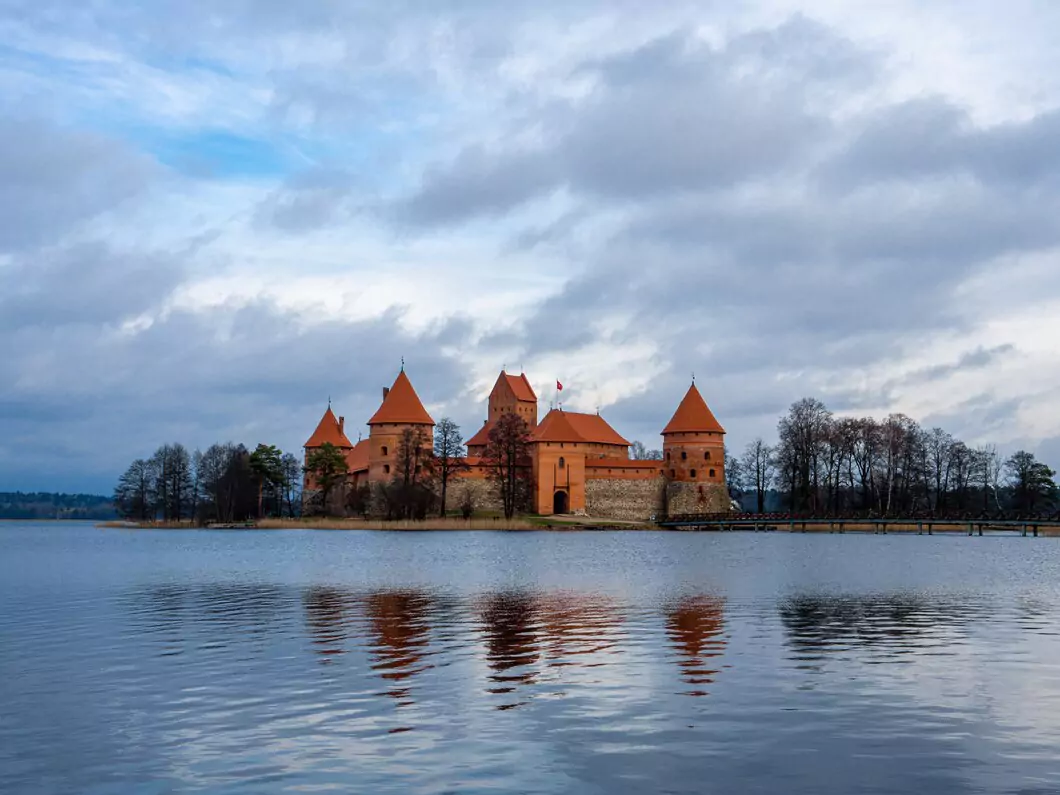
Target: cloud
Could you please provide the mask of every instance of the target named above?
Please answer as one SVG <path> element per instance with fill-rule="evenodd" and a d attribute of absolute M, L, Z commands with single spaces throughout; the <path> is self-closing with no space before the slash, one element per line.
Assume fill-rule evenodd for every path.
<path fill-rule="evenodd" d="M 909 413 L 979 442 L 1048 450 L 1060 431 L 1052 406 L 1060 372 L 1048 340 L 1060 333 L 1057 290 L 1060 85 L 1041 14 L 948 14 L 909 3 L 851 12 L 824 0 L 798 5 L 769 0 L 707 9 L 700 3 L 438 3 L 320 2 L 294 12 L 283 2 L 190 3 L 147 9 L 103 0 L 75 13 L 54 0 L 0 5 L 7 47 L 0 54 L 0 395 L 0 486 L 106 488 L 128 460 L 162 441 L 267 440 L 295 449 L 312 429 L 329 393 L 354 426 L 368 416 L 402 356 L 430 407 L 477 428 L 483 397 L 501 364 L 521 362 L 541 389 L 561 376 L 570 408 L 600 409 L 627 436 L 653 444 L 694 373 L 735 446 L 772 431 L 791 401 L 814 394 L 840 412 Z"/>
<path fill-rule="evenodd" d="M 0 122 L 0 218 L 0 251 L 9 251 L 49 242 L 72 226 L 90 219 L 144 193 L 158 172 L 152 160 L 120 142 L 89 132 L 64 130 L 44 121 L 9 119 Z"/>

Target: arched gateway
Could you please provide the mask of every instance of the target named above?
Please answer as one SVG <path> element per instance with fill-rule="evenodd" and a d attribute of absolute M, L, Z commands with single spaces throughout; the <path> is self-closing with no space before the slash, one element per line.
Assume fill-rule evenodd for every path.
<path fill-rule="evenodd" d="M 565 514 L 569 512 L 569 503 L 567 491 L 560 490 L 555 492 L 553 503 L 553 514 Z"/>

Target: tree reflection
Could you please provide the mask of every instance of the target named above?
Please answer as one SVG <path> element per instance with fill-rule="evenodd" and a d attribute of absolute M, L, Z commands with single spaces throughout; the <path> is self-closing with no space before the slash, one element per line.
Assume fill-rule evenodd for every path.
<path fill-rule="evenodd" d="M 680 656 L 678 663 L 682 671 L 683 680 L 694 687 L 687 695 L 700 696 L 709 694 L 702 686 L 712 683 L 719 670 L 716 661 L 725 648 L 723 602 L 721 598 L 704 595 L 697 595 L 681 599 L 667 613 L 667 631 L 672 644 Z"/>
<path fill-rule="evenodd" d="M 326 587 L 314 587 L 306 590 L 303 595 L 303 602 L 308 626 L 315 652 L 320 655 L 322 664 L 330 662 L 333 656 L 345 653 L 344 642 L 350 635 L 350 625 L 356 605 L 353 595 L 341 589 Z"/>
<path fill-rule="evenodd" d="M 893 655 L 902 654 L 952 641 L 950 637 L 942 637 L 941 633 L 970 619 L 976 611 L 975 606 L 963 604 L 951 598 L 903 593 L 899 594 L 853 595 L 799 595 L 783 601 L 778 609 L 789 643 L 797 659 L 807 662 L 824 659 L 837 652 L 862 647 Z"/>

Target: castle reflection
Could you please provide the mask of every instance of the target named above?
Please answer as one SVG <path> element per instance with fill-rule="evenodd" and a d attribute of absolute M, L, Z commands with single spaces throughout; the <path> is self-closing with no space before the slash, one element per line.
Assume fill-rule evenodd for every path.
<path fill-rule="evenodd" d="M 705 595 L 697 595 L 683 598 L 667 611 L 667 632 L 671 642 L 679 657 L 678 661 L 683 681 L 694 687 L 685 694 L 695 696 L 703 696 L 709 694 L 704 685 L 712 684 L 719 671 L 717 659 L 722 653 L 726 645 L 724 634 L 725 623 L 723 610 L 724 599 Z"/>
<path fill-rule="evenodd" d="M 371 634 L 371 648 L 373 655 L 372 669 L 391 685 L 387 693 L 403 705 L 412 703 L 409 686 L 413 677 L 432 666 L 423 661 L 430 653 L 430 625 L 433 603 L 430 597 L 420 591 L 377 591 L 366 596 L 364 603 L 367 625 Z"/>

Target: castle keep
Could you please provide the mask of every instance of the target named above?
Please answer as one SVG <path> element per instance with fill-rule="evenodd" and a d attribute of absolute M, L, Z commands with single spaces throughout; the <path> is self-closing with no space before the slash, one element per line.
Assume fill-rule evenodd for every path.
<path fill-rule="evenodd" d="M 484 423 L 467 442 L 466 471 L 460 472 L 450 490 L 471 489 L 477 496 L 478 507 L 490 507 L 489 471 L 484 464 L 490 429 L 504 414 L 515 414 L 525 421 L 530 431 L 531 510 L 540 514 L 588 513 L 594 516 L 642 520 L 666 512 L 702 512 L 727 510 L 729 502 L 725 486 L 724 457 L 724 432 L 693 381 L 662 433 L 662 459 L 653 460 L 630 459 L 630 443 L 601 416 L 554 408 L 538 420 L 538 398 L 525 374 L 513 375 L 502 370 L 490 394 Z M 352 444 L 346 434 L 344 417 L 337 417 L 329 406 L 305 446 L 306 457 L 327 442 L 346 455 L 349 486 L 389 482 L 396 474 L 398 444 L 407 430 L 422 432 L 425 451 L 432 446 L 434 423 L 403 368 L 391 387 L 383 389 L 381 406 L 368 421 L 369 437 Z"/>

